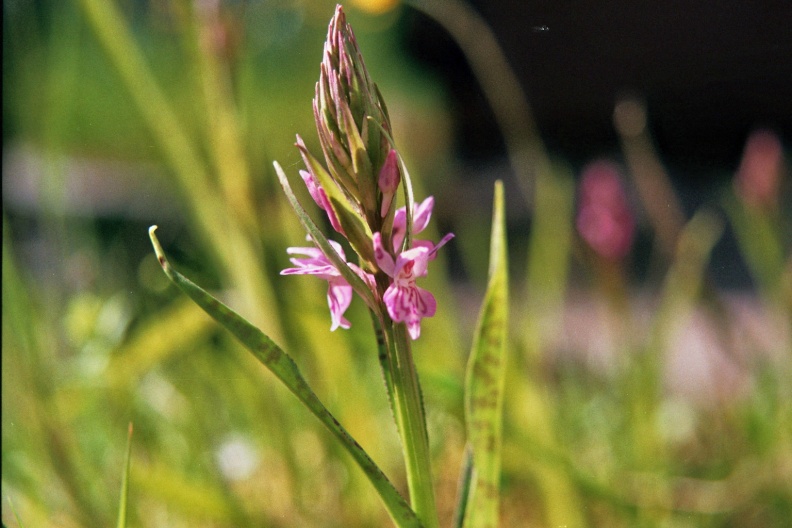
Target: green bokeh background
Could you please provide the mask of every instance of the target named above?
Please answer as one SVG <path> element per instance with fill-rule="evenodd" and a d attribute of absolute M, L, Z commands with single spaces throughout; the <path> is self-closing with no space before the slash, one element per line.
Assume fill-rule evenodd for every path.
<path fill-rule="evenodd" d="M 323 1 L 226 2 L 217 13 L 177 0 L 170 2 L 114 1 L 133 43 L 126 57 L 139 53 L 145 67 L 125 82 L 90 21 L 88 2 L 3 2 L 3 187 L 2 520 L 6 526 L 36 526 L 109 526 L 116 520 L 128 423 L 134 423 L 129 526 L 388 526 L 389 520 L 370 486 L 318 423 L 238 344 L 166 281 L 150 248 L 146 229 L 155 222 L 173 265 L 262 327 L 292 355 L 324 402 L 402 490 L 406 489 L 398 442 L 374 352 L 372 331 L 364 305 L 356 299 L 348 315 L 353 330 L 330 333 L 324 285 L 306 278 L 277 276 L 288 263 L 285 247 L 303 244 L 304 236 L 275 179 L 271 163 L 277 159 L 295 181 L 299 162 L 293 134 L 298 133 L 318 153 L 310 104 L 332 3 Z M 792 414 L 790 410 L 789 237 L 781 220 L 769 232 L 781 235 L 778 271 L 765 280 L 765 296 L 752 297 L 777 331 L 768 339 L 742 340 L 734 360 L 742 382 L 703 403 L 674 394 L 664 382 L 663 352 L 673 347 L 671 316 L 715 304 L 695 260 L 708 257 L 707 241 L 717 234 L 725 216 L 707 216 L 685 231 L 693 249 L 658 264 L 660 278 L 649 286 L 649 324 L 633 330 L 620 285 L 633 285 L 598 266 L 572 233 L 574 185 L 562 161 L 544 190 L 537 190 L 532 230 L 513 229 L 515 309 L 506 404 L 502 526 L 780 527 L 792 517 Z M 439 315 L 425 323 L 415 351 L 427 406 L 442 522 L 449 526 L 464 443 L 462 383 L 472 327 L 485 284 L 490 210 L 484 205 L 449 218 L 458 237 L 423 284 L 439 298 Z M 446 92 L 433 73 L 411 61 L 399 46 L 406 7 L 399 5 L 378 15 L 348 5 L 348 14 L 371 73 L 388 103 L 397 141 L 409 165 L 418 196 L 435 195 L 438 213 L 461 186 Z M 617 335 L 609 344 L 622 361 L 607 371 L 551 354 L 557 332 L 575 332 L 563 323 L 564 307 L 574 299 L 567 267 L 574 261 L 576 289 L 595 299 L 593 335 Z M 146 102 L 145 82 L 159 88 L 169 114 L 147 115 Z M 156 133 L 171 118 L 189 152 L 169 150 L 168 136 Z M 729 328 L 733 315 L 715 310 L 715 328 Z M 449 280 L 450 268 L 464 270 L 465 282 Z M 489 204 L 489 184 L 476 188 Z M 762 261 L 764 249 L 744 247 Z M 506 202 L 524 200 L 515 191 Z"/>

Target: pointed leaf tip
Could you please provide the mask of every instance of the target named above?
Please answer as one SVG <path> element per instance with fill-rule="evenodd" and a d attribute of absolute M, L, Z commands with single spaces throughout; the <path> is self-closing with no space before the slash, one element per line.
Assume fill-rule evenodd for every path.
<path fill-rule="evenodd" d="M 467 369 L 465 387 L 465 414 L 468 439 L 472 454 L 473 471 L 467 497 L 461 499 L 459 509 L 464 511 L 464 528 L 496 527 L 499 514 L 499 489 L 501 462 L 502 426 L 502 411 L 504 394 L 508 316 L 508 263 L 505 223 L 503 184 L 499 181 L 495 185 L 491 239 L 489 276 L 487 289 L 480 312 Z"/>
<path fill-rule="evenodd" d="M 166 257 L 163 249 L 155 233 L 158 227 L 157 225 L 152 225 L 149 229 L 149 235 L 159 263 L 163 269 L 163 270 L 169 278 L 173 279 L 171 276 L 173 272 L 168 261 Z"/>

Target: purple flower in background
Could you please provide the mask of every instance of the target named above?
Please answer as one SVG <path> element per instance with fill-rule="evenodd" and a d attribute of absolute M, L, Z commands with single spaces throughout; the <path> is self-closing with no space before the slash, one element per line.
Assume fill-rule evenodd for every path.
<path fill-rule="evenodd" d="M 783 160 L 783 152 L 781 142 L 775 134 L 766 130 L 760 130 L 751 134 L 746 144 L 741 163 L 736 175 L 735 185 L 738 196 L 748 205 L 752 207 L 773 207 L 776 203 L 780 185 Z"/>
<path fill-rule="evenodd" d="M 618 167 L 613 163 L 606 161 L 594 161 L 584 168 L 580 185 L 580 202 L 577 220 L 577 228 L 581 236 L 598 255 L 615 262 L 625 257 L 631 247 L 635 228 L 634 216 L 630 209 Z"/>
<path fill-rule="evenodd" d="M 303 255 L 308 258 L 290 258 L 291 262 L 298 267 L 281 270 L 281 275 L 313 275 L 328 281 L 328 292 L 327 297 L 332 319 L 331 332 L 339 327 L 346 329 L 350 328 L 351 324 L 343 315 L 350 305 L 353 295 L 352 287 L 328 258 L 317 247 L 289 247 L 286 252 L 291 255 Z M 347 263 L 368 285 L 374 289 L 374 278 L 352 263 Z M 342 259 L 346 260 L 342 247 L 334 241 L 329 241 L 332 246 Z"/>

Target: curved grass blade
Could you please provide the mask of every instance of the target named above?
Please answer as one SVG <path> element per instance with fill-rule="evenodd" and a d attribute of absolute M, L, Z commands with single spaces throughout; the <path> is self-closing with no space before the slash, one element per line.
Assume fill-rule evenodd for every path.
<path fill-rule="evenodd" d="M 130 423 L 128 430 L 128 437 L 125 461 L 125 468 L 122 482 L 121 495 L 119 503 L 119 510 L 117 528 L 125 528 L 127 523 L 127 511 L 129 487 L 129 482 L 131 455 L 131 449 L 133 429 L 132 423 Z"/>
<path fill-rule="evenodd" d="M 155 234 L 156 226 L 152 226 L 149 230 L 150 237 L 159 261 L 167 276 L 185 293 L 212 317 L 229 331 L 301 401 L 323 424 L 351 456 L 367 477 L 378 493 L 393 521 L 400 528 L 416 528 L 422 525 L 411 508 L 376 464 L 321 402 L 303 377 L 293 359 L 261 331 L 225 305 L 171 267 Z"/>
<path fill-rule="evenodd" d="M 499 507 L 499 489 L 502 435 L 502 414 L 506 356 L 506 340 L 508 313 L 508 275 L 503 188 L 502 182 L 498 181 L 495 186 L 493 218 L 491 237 L 489 279 L 476 330 L 466 376 L 465 399 L 466 430 L 472 453 L 472 471 L 466 503 L 460 503 L 458 510 L 464 509 L 464 528 L 493 528 L 498 525 Z"/>

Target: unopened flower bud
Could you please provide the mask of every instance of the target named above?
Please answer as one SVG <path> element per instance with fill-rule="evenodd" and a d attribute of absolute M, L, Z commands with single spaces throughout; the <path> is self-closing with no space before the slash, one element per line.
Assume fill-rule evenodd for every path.
<path fill-rule="evenodd" d="M 398 155 L 395 150 L 391 150 L 388 155 L 380 171 L 378 181 L 379 189 L 382 193 L 381 202 L 381 216 L 385 217 L 391 208 L 395 194 L 400 182 L 400 176 L 398 162 Z"/>
<path fill-rule="evenodd" d="M 300 170 L 300 174 L 311 196 L 317 205 L 326 212 L 332 227 L 339 233 L 344 234 L 343 229 L 334 210 L 333 210 L 328 197 L 325 191 L 316 180 L 312 173 L 304 170 Z"/>
<path fill-rule="evenodd" d="M 330 23 L 313 104 L 318 134 L 328 171 L 349 197 L 355 201 L 370 223 L 376 228 L 380 222 L 382 206 L 379 202 L 377 193 L 378 179 L 391 149 L 386 133 L 390 133 L 391 128 L 386 109 L 376 86 L 370 78 L 351 28 L 347 23 L 341 6 L 337 6 L 334 16 Z"/>

